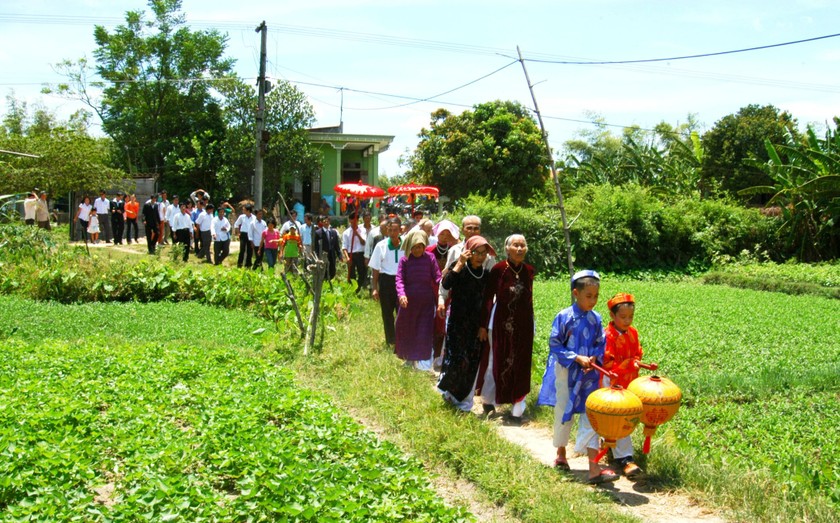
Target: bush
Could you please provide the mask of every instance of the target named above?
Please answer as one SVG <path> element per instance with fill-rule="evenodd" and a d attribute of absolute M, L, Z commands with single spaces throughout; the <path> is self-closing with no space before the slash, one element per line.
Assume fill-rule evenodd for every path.
<path fill-rule="evenodd" d="M 525 236 L 529 248 L 526 262 L 534 266 L 541 278 L 567 274 L 567 266 L 562 226 L 559 210 L 546 205 L 540 208 L 515 206 L 509 198 L 499 201 L 480 196 L 472 195 L 463 201 L 463 214 L 449 217 L 459 225 L 463 215 L 474 214 L 482 218 L 482 234 L 497 251 L 499 259 L 504 259 L 504 240 L 511 234 L 521 234 Z"/>
<path fill-rule="evenodd" d="M 674 201 L 661 200 L 642 187 L 635 185 L 616 187 L 608 185 L 591 185 L 581 189 L 566 201 L 567 217 L 573 222 L 570 233 L 575 264 L 579 268 L 585 267 L 614 272 L 660 269 L 695 272 L 710 267 L 714 259 L 723 255 L 735 256 L 744 250 L 763 250 L 773 253 L 777 259 L 784 255 L 777 247 L 776 232 L 778 225 L 774 218 L 763 217 L 757 210 L 745 209 L 727 201 L 685 198 Z M 463 213 L 481 215 L 483 222 L 483 233 L 495 247 L 502 248 L 504 237 L 517 231 L 525 235 L 529 244 L 528 262 L 534 265 L 540 275 L 549 277 L 567 274 L 565 248 L 559 209 L 551 204 L 535 204 L 530 208 L 515 206 L 509 200 L 495 201 L 473 195 L 464 201 Z"/>

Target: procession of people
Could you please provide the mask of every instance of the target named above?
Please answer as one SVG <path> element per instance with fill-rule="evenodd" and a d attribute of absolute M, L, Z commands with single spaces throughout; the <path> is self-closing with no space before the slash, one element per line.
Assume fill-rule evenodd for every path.
<path fill-rule="evenodd" d="M 100 238 L 115 244 L 137 242 L 137 219 L 143 220 L 149 254 L 154 254 L 158 245 L 182 244 L 184 261 L 188 261 L 191 248 L 201 262 L 221 265 L 230 253 L 231 240 L 238 240 L 237 268 L 274 271 L 278 264 L 286 271 L 305 271 L 319 258 L 325 262 L 325 280 L 335 279 L 340 264 L 345 264 L 347 279 L 359 296 L 368 296 L 380 304 L 384 343 L 406 367 L 436 373 L 436 387 L 443 401 L 457 411 L 476 413 L 488 419 L 502 416 L 509 425 L 522 425 L 527 396 L 530 392 L 535 320 L 533 299 L 534 267 L 526 262 L 529 244 L 523 234 L 508 235 L 499 252 L 481 233 L 481 217 L 466 215 L 459 226 L 446 218 L 435 223 L 416 210 L 408 219 L 382 213 L 375 227 L 369 209 L 352 207 L 342 232 L 332 227 L 329 214 L 314 215 L 294 205 L 281 220 L 247 203 L 240 206 L 238 216 L 227 217 L 236 210 L 227 201 L 215 206 L 207 192 L 200 189 L 181 199 L 174 194 L 170 203 L 165 190 L 147 199 L 140 210 L 135 195 L 118 194 L 110 201 L 103 191 L 94 203 L 85 195 L 74 218 L 93 244 Z M 566 452 L 573 414 L 583 412 L 583 401 L 604 379 L 592 371 L 592 363 L 616 365 L 609 342 L 605 358 L 604 330 L 597 314 L 592 309 L 597 301 L 600 278 L 594 271 L 583 271 L 571 278 L 576 305 L 557 314 L 550 342 L 550 352 L 538 404 L 554 406 L 556 415 L 555 432 L 556 468 L 568 471 Z M 631 332 L 633 296 L 622 295 L 609 301 L 615 324 L 610 324 L 610 340 Z M 592 454 L 598 440 L 584 417 L 580 418 L 577 452 Z M 624 442 L 615 457 L 629 479 L 640 475 L 629 442 Z M 593 462 L 588 480 L 592 483 L 615 481 L 618 474 Z M 642 350 L 638 348 L 628 358 L 639 360 Z M 508 405 L 503 416 L 497 413 L 501 405 Z"/>

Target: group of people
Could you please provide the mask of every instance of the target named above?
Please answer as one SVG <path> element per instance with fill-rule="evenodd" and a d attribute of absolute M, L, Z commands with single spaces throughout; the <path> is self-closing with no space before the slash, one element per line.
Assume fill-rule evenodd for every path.
<path fill-rule="evenodd" d="M 24 200 L 24 220 L 26 225 L 37 225 L 41 229 L 51 230 L 50 218 L 48 205 L 47 194 L 45 191 L 41 191 L 37 196 L 35 192 L 30 192 Z"/>
<path fill-rule="evenodd" d="M 100 196 L 92 202 L 89 196 L 84 196 L 82 201 L 79 205 L 74 219 L 78 224 L 78 238 L 88 240 L 95 244 L 99 243 L 101 233 L 104 243 L 122 244 L 123 240 L 129 245 L 133 240 L 136 244 L 139 239 L 138 217 L 139 213 L 139 204 L 134 194 L 128 195 L 122 192 L 117 193 L 113 199 L 109 199 L 104 191 L 100 191 Z"/>
<path fill-rule="evenodd" d="M 444 401 L 457 410 L 471 412 L 478 394 L 484 416 L 494 416 L 499 405 L 511 404 L 507 420 L 514 425 L 521 424 L 531 386 L 532 352 L 535 328 L 533 297 L 534 267 L 525 262 L 528 249 L 526 237 L 517 233 L 505 238 L 501 260 L 493 246 L 481 234 L 481 218 L 467 215 L 459 227 L 447 219 L 435 224 L 422 219 L 406 231 L 399 218 L 388 218 L 375 228 L 366 231 L 352 220 L 348 231 L 370 249 L 363 252 L 372 274 L 371 293 L 380 304 L 385 341 L 406 365 L 429 371 L 441 364 L 437 387 Z M 537 404 L 555 406 L 554 444 L 557 448 L 555 466 L 560 470 L 569 470 L 566 452 L 574 415 L 584 413 L 587 396 L 598 388 L 610 385 L 609 378 L 594 370 L 593 363 L 616 373 L 615 383 L 625 387 L 638 376 L 638 366 L 642 353 L 636 330 L 632 326 L 635 301 L 632 295 L 620 293 L 608 301 L 611 320 L 605 331 L 599 314 L 595 312 L 601 277 L 593 270 L 576 272 L 571 281 L 575 303 L 556 314 L 549 341 L 549 354 Z M 589 483 L 612 482 L 620 477 L 613 470 L 592 461 L 600 446 L 599 438 L 584 415 L 580 417 L 575 450 L 590 455 Z M 628 479 L 638 477 L 641 471 L 633 460 L 633 448 L 629 437 L 620 440 L 612 456 Z"/>

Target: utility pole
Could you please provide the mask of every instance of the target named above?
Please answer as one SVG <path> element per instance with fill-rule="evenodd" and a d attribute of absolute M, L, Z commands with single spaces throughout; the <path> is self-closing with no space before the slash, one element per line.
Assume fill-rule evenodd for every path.
<path fill-rule="evenodd" d="M 258 85 L 258 104 L 256 120 L 256 144 L 255 163 L 254 182 L 253 186 L 254 190 L 255 211 L 262 208 L 263 184 L 263 156 L 265 153 L 266 142 L 264 134 L 265 124 L 265 105 L 266 83 L 265 75 L 266 65 L 266 53 L 267 27 L 264 20 L 256 29 L 255 32 L 261 32 L 261 47 L 259 76 L 257 81 Z"/>
<path fill-rule="evenodd" d="M 570 236 L 570 226 L 568 223 L 564 205 L 564 201 L 560 184 L 556 171 L 556 166 L 545 128 L 534 92 L 519 46 L 517 46 L 517 51 L 534 105 L 534 110 L 537 116 L 547 154 L 550 160 L 550 168 L 552 179 L 554 184 L 560 210 L 567 254 L 568 269 L 570 278 L 574 275 L 574 265 L 572 255 Z M 574 303 L 574 298 L 572 295 L 572 303 Z"/>

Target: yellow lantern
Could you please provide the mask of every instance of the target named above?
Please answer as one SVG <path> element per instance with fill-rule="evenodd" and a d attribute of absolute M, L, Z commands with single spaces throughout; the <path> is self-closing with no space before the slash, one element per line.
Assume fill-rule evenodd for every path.
<path fill-rule="evenodd" d="M 643 450 L 644 454 L 649 454 L 651 438 L 659 426 L 671 419 L 679 409 L 681 398 L 681 390 L 673 382 L 666 378 L 653 375 L 636 378 L 628 386 L 628 390 L 638 397 L 643 405 L 641 420 L 644 426 L 645 440 Z"/>
<path fill-rule="evenodd" d="M 643 404 L 637 396 L 620 386 L 614 385 L 608 388 L 601 388 L 591 393 L 585 402 L 586 414 L 592 427 L 604 440 L 603 447 L 594 461 L 600 461 L 608 448 L 615 447 L 617 440 L 630 435 L 638 424 L 643 410 Z"/>

